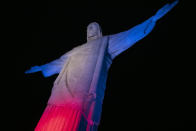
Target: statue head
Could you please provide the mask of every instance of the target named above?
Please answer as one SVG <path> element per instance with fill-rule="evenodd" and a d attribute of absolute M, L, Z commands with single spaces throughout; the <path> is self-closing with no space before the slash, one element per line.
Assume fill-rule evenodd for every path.
<path fill-rule="evenodd" d="M 87 41 L 90 41 L 96 39 L 100 37 L 102 37 L 102 33 L 101 28 L 99 24 L 95 22 L 93 22 L 89 24 L 87 28 Z"/>

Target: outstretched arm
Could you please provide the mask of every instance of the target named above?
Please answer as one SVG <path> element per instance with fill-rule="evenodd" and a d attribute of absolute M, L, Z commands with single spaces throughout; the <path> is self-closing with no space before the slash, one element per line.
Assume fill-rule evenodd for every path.
<path fill-rule="evenodd" d="M 162 17 L 174 7 L 178 2 L 178 0 L 177 0 L 170 4 L 167 4 L 157 11 L 155 15 L 151 17 L 142 23 L 132 28 L 127 31 L 112 35 L 109 36 L 109 46 L 108 51 L 113 59 L 118 55 L 124 51 L 129 48 L 134 44 L 145 37 L 146 36 L 151 32 L 155 25 L 157 20 L 158 20 Z"/>
<path fill-rule="evenodd" d="M 58 59 L 55 60 L 46 64 L 39 66 L 34 66 L 29 69 L 30 70 L 25 71 L 25 74 L 34 73 L 40 71 L 42 71 L 42 73 L 44 77 L 48 77 L 58 73 L 60 72 L 62 68 L 68 57 L 68 54 L 67 53 L 65 54 Z"/>

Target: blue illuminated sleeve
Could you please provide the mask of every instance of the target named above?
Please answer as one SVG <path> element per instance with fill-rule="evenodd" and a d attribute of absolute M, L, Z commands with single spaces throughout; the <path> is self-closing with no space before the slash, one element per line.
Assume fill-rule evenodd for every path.
<path fill-rule="evenodd" d="M 153 17 L 151 17 L 142 23 L 128 30 L 127 31 L 112 35 L 109 36 L 109 42 L 108 51 L 113 59 L 118 55 L 135 44 L 137 42 L 142 39 L 150 33 L 154 27 L 156 22 Z"/>
<path fill-rule="evenodd" d="M 109 42 L 108 51 L 113 59 L 114 58 L 122 52 L 124 51 L 133 45 L 137 42 L 142 39 L 150 33 L 154 27 L 157 21 L 165 15 L 173 8 L 178 4 L 179 0 L 177 0 L 173 1 L 175 2 L 169 3 L 165 5 L 157 11 L 155 15 L 151 17 L 142 23 L 134 27 L 127 31 L 112 35 L 109 36 Z"/>
<path fill-rule="evenodd" d="M 60 57 L 60 58 L 46 64 L 40 66 L 42 71 L 43 76 L 46 77 L 52 76 L 52 75 L 60 73 L 60 72 L 68 57 L 67 53 L 66 55 L 65 53 L 64 55 Z"/>

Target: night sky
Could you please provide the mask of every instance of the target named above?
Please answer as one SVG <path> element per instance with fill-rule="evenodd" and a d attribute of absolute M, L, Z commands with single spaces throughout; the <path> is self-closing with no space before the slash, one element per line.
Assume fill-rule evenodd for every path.
<path fill-rule="evenodd" d="M 182 31 L 184 24 L 182 15 L 183 9 L 183 3 L 180 2 L 175 8 L 171 10 L 168 14 L 158 21 L 154 29 L 149 35 L 121 54 L 114 59 L 108 74 L 107 85 L 103 106 L 101 121 L 99 131 L 110 131 L 115 130 L 120 131 L 140 129 L 144 131 L 154 129 L 158 129 L 158 131 L 162 129 L 171 130 L 174 128 L 196 128 L 194 101 L 193 88 L 185 79 L 187 73 L 188 67 L 186 63 L 187 59 L 185 54 L 186 50 L 183 46 L 184 42 Z M 102 26 L 103 35 L 115 34 L 127 30 L 144 21 L 153 15 L 164 5 L 173 0 L 135 0 L 123 1 L 119 0 L 115 1 L 107 0 L 103 1 L 95 0 L 90 1 L 61 2 L 51 1 L 29 1 L 23 3 L 20 30 L 22 38 L 20 43 L 14 48 L 18 52 L 14 55 L 15 59 L 15 79 L 17 82 L 17 87 L 19 100 L 17 105 L 18 123 L 17 130 L 24 131 L 33 131 L 43 112 L 46 106 L 47 101 L 50 95 L 53 83 L 57 76 L 57 74 L 48 78 L 44 78 L 40 72 L 32 74 L 25 75 L 24 71 L 35 65 L 42 65 L 58 58 L 65 53 L 73 48 L 86 42 L 86 28 L 89 23 L 96 21 Z"/>

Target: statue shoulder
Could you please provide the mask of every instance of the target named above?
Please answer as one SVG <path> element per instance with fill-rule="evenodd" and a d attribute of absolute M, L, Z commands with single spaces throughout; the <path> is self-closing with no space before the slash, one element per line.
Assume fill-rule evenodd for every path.
<path fill-rule="evenodd" d="M 83 49 L 83 45 L 78 45 L 80 46 L 77 46 L 71 49 L 68 53 L 69 56 L 71 56 L 75 54 L 81 50 L 82 47 Z"/>

